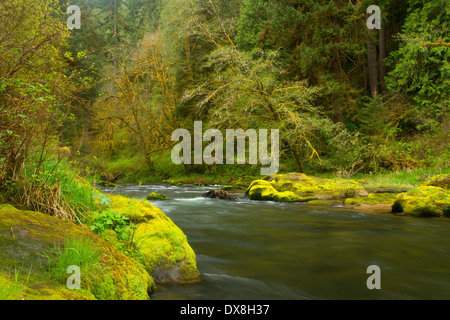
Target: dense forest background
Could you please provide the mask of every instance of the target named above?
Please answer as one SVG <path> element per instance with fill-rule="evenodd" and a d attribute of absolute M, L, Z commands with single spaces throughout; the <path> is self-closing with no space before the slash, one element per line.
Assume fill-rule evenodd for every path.
<path fill-rule="evenodd" d="M 174 165 L 171 160 L 171 134 L 175 129 L 186 128 L 192 132 L 195 119 L 203 121 L 203 129 L 280 129 L 281 172 L 338 173 L 348 178 L 358 174 L 431 168 L 442 171 L 449 167 L 450 151 L 450 0 L 321 1 L 279 0 L 73 0 L 69 2 L 53 0 L 0 0 L 0 185 L 5 197 L 22 196 L 44 187 L 50 188 L 62 179 L 61 166 L 68 165 L 67 158 L 87 176 L 121 175 L 125 181 L 150 182 L 191 174 L 223 176 L 258 175 L 259 165 L 232 166 Z M 368 30 L 366 10 L 371 4 L 381 7 L 382 29 Z M 68 5 L 78 5 L 81 10 L 81 29 L 69 30 L 66 25 Z"/>

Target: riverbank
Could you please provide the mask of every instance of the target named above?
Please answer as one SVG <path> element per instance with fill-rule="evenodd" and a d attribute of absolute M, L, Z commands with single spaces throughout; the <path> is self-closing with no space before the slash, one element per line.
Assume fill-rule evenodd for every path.
<path fill-rule="evenodd" d="M 391 204 L 391 213 L 417 216 L 446 217 L 450 216 L 450 194 L 448 190 L 450 185 L 450 175 L 444 174 L 431 177 L 417 186 L 407 191 L 381 190 L 375 190 L 370 193 L 356 180 L 337 178 L 332 179 L 313 177 L 297 173 L 290 173 L 263 177 L 252 182 L 245 192 L 251 200 L 268 200 L 280 202 L 300 202 L 317 204 L 317 201 L 322 201 L 340 202 L 344 205 L 351 206 L 377 206 Z"/>
<path fill-rule="evenodd" d="M 163 212 L 146 201 L 97 193 L 96 198 L 99 203 L 99 211 L 90 213 L 82 224 L 77 224 L 37 212 L 18 209 L 8 204 L 0 205 L 0 300 L 10 299 L 17 300 L 69 300 L 73 299 L 126 300 L 147 300 L 158 285 L 172 283 L 194 283 L 200 281 L 200 274 L 197 269 L 195 253 L 190 246 L 184 233 Z M 72 276 L 66 272 L 71 265 L 79 269 L 78 279 L 76 273 Z M 73 290 L 69 286 L 69 279 L 78 280 L 79 288 Z M 93 261 L 89 257 L 97 257 Z"/>
<path fill-rule="evenodd" d="M 114 182 L 117 184 L 140 184 L 167 183 L 175 185 L 189 184 L 198 185 L 221 185 L 240 190 L 244 190 L 255 180 L 263 178 L 255 168 L 248 168 L 244 166 L 233 166 L 219 165 L 215 169 L 207 170 L 200 166 L 198 170 L 192 169 L 186 172 L 179 166 L 165 164 L 170 168 L 158 174 L 148 171 L 145 167 L 136 171 L 124 166 L 113 167 L 111 176 L 121 172 L 125 172 L 122 177 Z M 344 173 L 334 172 L 306 172 L 307 175 L 322 178 L 333 179 L 337 178 L 348 179 L 358 182 L 369 192 L 381 190 L 408 191 L 431 177 L 442 174 L 450 174 L 450 169 L 443 168 L 425 168 L 421 169 L 388 171 L 376 173 L 358 174 L 348 177 Z M 101 175 L 89 175 L 88 179 L 93 184 L 101 185 Z M 293 171 L 280 171 L 280 174 L 286 174 Z"/>

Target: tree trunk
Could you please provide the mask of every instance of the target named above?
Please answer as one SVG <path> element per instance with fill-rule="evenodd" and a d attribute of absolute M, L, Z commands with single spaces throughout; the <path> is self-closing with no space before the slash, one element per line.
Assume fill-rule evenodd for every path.
<path fill-rule="evenodd" d="M 299 169 L 299 173 L 304 173 L 304 170 L 301 159 L 299 154 L 295 148 L 296 147 L 291 147 L 291 150 L 294 156 L 294 158 Z"/>
<path fill-rule="evenodd" d="M 115 45 L 117 46 L 118 44 L 118 40 L 117 21 L 117 0 L 114 0 L 113 6 L 114 4 L 113 13 L 114 26 L 113 29 L 113 37 L 115 41 Z M 117 53 L 116 48 L 113 53 L 114 72 L 115 76 L 117 73 L 117 65 L 118 65 L 117 61 L 117 57 L 116 55 Z"/>
<path fill-rule="evenodd" d="M 382 19 L 381 24 L 381 30 L 379 30 L 379 66 L 381 91 L 384 92 L 386 91 L 385 80 L 384 81 L 386 74 L 386 67 L 384 61 L 384 60 L 386 56 L 386 29 L 384 21 Z"/>
<path fill-rule="evenodd" d="M 376 97 L 376 96 L 378 92 L 378 83 L 377 60 L 377 49 L 374 43 L 373 36 L 373 31 L 367 31 L 369 32 L 367 40 L 367 48 L 368 62 L 369 80 L 369 84 L 372 97 Z"/>
<path fill-rule="evenodd" d="M 369 84 L 370 91 L 372 97 L 376 97 L 378 90 L 378 70 L 377 48 L 375 42 L 377 38 L 377 30 L 375 29 L 371 30 L 367 28 L 367 52 L 368 62 Z M 370 17 L 367 13 L 366 20 Z"/>

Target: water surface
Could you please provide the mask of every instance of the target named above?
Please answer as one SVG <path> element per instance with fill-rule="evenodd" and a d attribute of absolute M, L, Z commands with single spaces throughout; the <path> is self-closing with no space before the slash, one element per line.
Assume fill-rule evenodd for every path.
<path fill-rule="evenodd" d="M 269 299 L 273 300 L 312 299 L 450 299 L 450 273 L 449 220 L 401 217 L 390 214 L 372 214 L 362 211 L 339 208 L 314 207 L 303 204 L 288 204 L 252 201 L 241 195 L 239 201 L 216 200 L 203 198 L 202 193 L 220 186 L 122 185 L 113 192 L 141 200 L 152 192 L 162 193 L 173 200 L 167 201 L 152 201 L 183 230 L 197 256 L 197 265 L 202 277 L 202 282 L 197 284 L 160 286 L 151 299 Z M 378 265 L 381 270 L 381 290 L 368 290 L 366 283 L 369 276 L 366 272 L 369 265 Z M 103 188 L 105 194 L 113 189 Z"/>

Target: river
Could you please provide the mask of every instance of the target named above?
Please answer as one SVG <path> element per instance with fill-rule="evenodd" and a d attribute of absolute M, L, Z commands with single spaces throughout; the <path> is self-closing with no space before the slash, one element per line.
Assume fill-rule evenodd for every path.
<path fill-rule="evenodd" d="M 153 300 L 183 299 L 198 300 L 244 299 L 253 300 L 333 299 L 450 299 L 450 220 L 444 220 L 395 216 L 391 214 L 374 214 L 351 209 L 308 206 L 304 204 L 265 202 L 252 201 L 241 195 L 239 201 L 218 200 L 202 198 L 203 193 L 221 186 L 176 186 L 160 184 L 156 185 L 120 185 L 113 193 L 142 199 L 152 192 L 162 193 L 172 199 L 168 201 L 152 201 L 184 231 L 197 257 L 197 265 L 202 277 L 201 283 L 185 285 L 163 285 L 151 296 Z M 367 274 L 367 268 L 373 264 L 380 268 L 381 289 L 369 290 L 366 283 L 371 274 Z M 111 188 L 102 188 L 105 193 L 112 192 Z"/>

